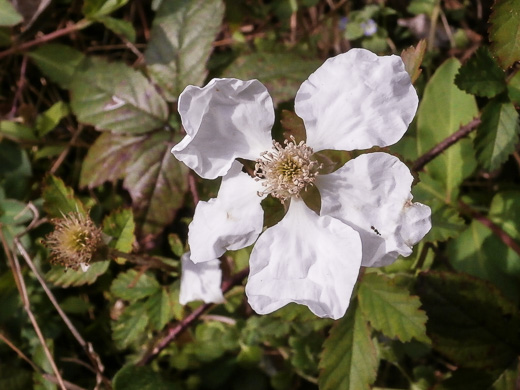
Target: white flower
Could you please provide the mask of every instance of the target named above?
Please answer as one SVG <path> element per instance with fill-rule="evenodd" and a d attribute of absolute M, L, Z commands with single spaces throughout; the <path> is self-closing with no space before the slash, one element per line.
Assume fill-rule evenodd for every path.
<path fill-rule="evenodd" d="M 222 175 L 222 183 L 217 197 L 197 205 L 193 221 L 188 228 L 192 262 L 197 263 L 215 260 L 227 250 L 236 250 L 256 243 L 250 256 L 250 273 L 246 288 L 249 303 L 258 314 L 270 313 L 291 302 L 307 305 L 316 315 L 337 319 L 345 314 L 360 266 L 380 266 L 390 264 L 400 255 L 407 256 L 412 253 L 412 245 L 419 241 L 431 228 L 429 207 L 411 201 L 412 176 L 406 166 L 395 157 L 385 153 L 368 153 L 348 162 L 331 174 L 320 174 L 320 168 L 311 155 L 325 149 L 344 150 L 363 149 L 394 144 L 403 136 L 417 109 L 418 99 L 400 56 L 379 57 L 364 49 L 353 49 L 348 52 L 329 59 L 301 85 L 295 99 L 295 112 L 304 121 L 307 137 L 306 144 L 286 141 L 285 148 L 272 142 L 270 134 L 274 119 L 273 103 L 265 87 L 258 80 L 214 79 L 204 88 L 188 86 L 180 96 L 178 107 L 187 136 L 172 149 L 172 153 L 202 177 L 212 179 Z M 263 211 L 259 202 L 269 194 L 289 203 L 288 211 L 281 221 L 261 234 L 263 226 Z M 321 210 L 319 215 L 306 206 L 298 193 L 314 184 L 321 194 Z M 255 178 L 244 172 L 237 158 L 256 161 Z"/>

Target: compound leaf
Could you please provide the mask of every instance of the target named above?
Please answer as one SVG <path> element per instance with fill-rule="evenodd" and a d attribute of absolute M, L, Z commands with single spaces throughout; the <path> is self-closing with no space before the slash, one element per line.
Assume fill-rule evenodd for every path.
<path fill-rule="evenodd" d="M 149 74 L 162 89 L 164 94 L 168 100 L 175 101 L 186 85 L 198 85 L 202 84 L 207 74 L 205 65 L 212 49 L 211 44 L 220 29 L 225 6 L 221 0 L 182 0 L 180 1 L 163 1 L 158 9 L 152 26 L 151 37 L 145 52 L 145 57 Z"/>
<path fill-rule="evenodd" d="M 388 276 L 373 273 L 364 275 L 358 291 L 359 306 L 365 316 L 370 322 L 373 327 L 381 332 L 388 337 L 393 338 L 397 338 L 403 342 L 409 341 L 413 338 L 426 343 L 430 342 L 426 334 L 426 328 L 425 326 L 427 319 L 425 312 L 419 309 L 421 303 L 418 297 L 410 295 L 409 291 L 399 286 L 391 279 Z"/>
<path fill-rule="evenodd" d="M 319 378 L 319 386 L 321 390 L 368 390 L 376 378 L 378 363 L 378 359 L 368 326 L 355 300 L 350 306 L 345 317 L 335 323 L 327 339 L 324 343 L 320 364 L 321 372 Z"/>
<path fill-rule="evenodd" d="M 496 0 L 493 6 L 493 11 L 489 19 L 490 27 L 489 32 L 489 36 L 491 43 L 491 49 L 496 56 L 501 66 L 505 69 L 509 67 L 516 61 L 520 60 L 520 3 L 516 0 Z"/>

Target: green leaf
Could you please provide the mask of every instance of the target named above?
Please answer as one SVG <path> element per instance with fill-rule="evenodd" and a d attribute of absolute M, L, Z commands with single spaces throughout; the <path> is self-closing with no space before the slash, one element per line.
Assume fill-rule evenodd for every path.
<path fill-rule="evenodd" d="M 149 367 L 139 367 L 131 365 L 126 365 L 116 373 L 112 381 L 113 390 L 179 390 L 180 388 L 172 383 L 165 381 L 159 374 L 155 372 Z"/>
<path fill-rule="evenodd" d="M 358 291 L 359 306 L 365 316 L 374 328 L 380 331 L 386 336 L 392 338 L 397 338 L 403 342 L 409 341 L 413 338 L 426 343 L 431 343 L 426 335 L 426 325 L 427 317 L 424 311 L 420 310 L 421 303 L 418 297 L 410 295 L 409 291 L 399 286 L 391 279 L 386 276 L 373 273 L 364 275 Z"/>
<path fill-rule="evenodd" d="M 128 209 L 118 210 L 113 212 L 103 220 L 103 232 L 113 239 L 109 242 L 109 246 L 125 253 L 130 253 L 135 239 L 134 235 L 135 225 L 132 211 Z"/>
<path fill-rule="evenodd" d="M 431 218 L 432 222 L 432 228 L 425 237 L 424 240 L 428 242 L 445 241 L 450 238 L 457 237 L 460 233 L 466 229 L 467 225 L 461 217 L 457 209 L 449 205 L 443 204 L 441 202 L 429 200 L 428 203 L 432 210 L 432 214 Z"/>
<path fill-rule="evenodd" d="M 444 62 L 430 79 L 425 89 L 424 95 L 417 114 L 417 131 L 416 138 L 418 155 L 422 155 L 443 140 L 458 130 L 460 126 L 469 122 L 478 115 L 478 111 L 475 98 L 458 89 L 453 81 L 460 65 L 459 61 L 453 58 Z M 442 198 L 445 203 L 452 203 L 458 195 L 460 183 L 474 171 L 476 164 L 472 143 L 468 140 L 460 140 L 430 162 L 425 168 L 430 177 L 443 185 Z"/>
<path fill-rule="evenodd" d="M 58 125 L 61 120 L 69 114 L 69 108 L 67 104 L 62 101 L 59 101 L 54 104 L 48 109 L 37 117 L 36 122 L 36 128 L 40 137 L 44 136 L 51 131 Z"/>
<path fill-rule="evenodd" d="M 89 150 L 83 164 L 80 180 L 80 186 L 93 188 L 107 181 L 113 181 L 124 177 L 123 185 L 129 192 L 132 198 L 137 222 L 140 224 L 140 234 L 158 234 L 175 216 L 177 211 L 183 204 L 184 195 L 187 190 L 187 177 L 188 169 L 171 155 L 170 150 L 177 139 L 172 132 L 160 131 L 137 137 L 106 133 L 100 136 Z"/>
<path fill-rule="evenodd" d="M 168 240 L 169 246 L 174 255 L 180 258 L 185 251 L 184 246 L 184 245 L 178 235 L 174 233 L 170 233 L 168 236 Z"/>
<path fill-rule="evenodd" d="M 183 89 L 188 85 L 202 85 L 207 73 L 205 65 L 212 49 L 211 45 L 220 29 L 225 6 L 221 0 L 183 0 L 181 1 L 163 1 L 158 9 L 152 25 L 151 36 L 145 53 L 145 57 L 149 74 L 162 89 L 164 94 L 168 100 L 175 101 Z"/>
<path fill-rule="evenodd" d="M 435 6 L 435 0 L 412 0 L 408 6 L 406 8 L 408 12 L 417 15 L 422 14 L 431 15 Z"/>
<path fill-rule="evenodd" d="M 124 309 L 124 311 L 117 320 L 112 322 L 112 337 L 117 347 L 121 349 L 128 347 L 132 343 L 142 337 L 149 320 L 147 309 L 148 308 L 146 304 L 142 302 L 135 302 Z"/>
<path fill-rule="evenodd" d="M 35 134 L 34 130 L 30 127 L 14 121 L 4 120 L 0 122 L 0 134 L 11 140 L 16 141 L 35 141 L 38 139 Z"/>
<path fill-rule="evenodd" d="M 23 18 L 16 10 L 11 3 L 7 0 L 0 0 L 0 26 L 13 26 L 21 22 Z"/>
<path fill-rule="evenodd" d="M 44 187 L 42 195 L 44 202 L 44 209 L 49 216 L 54 217 L 62 217 L 71 212 L 77 212 L 86 215 L 86 210 L 83 204 L 79 199 L 75 197 L 73 189 L 65 185 L 62 179 L 52 175 L 48 175 L 45 179 L 44 183 Z"/>
<path fill-rule="evenodd" d="M 85 273 L 81 269 L 77 270 L 66 269 L 61 266 L 53 266 L 50 271 L 45 274 L 45 279 L 56 286 L 67 287 L 73 286 L 74 287 L 81 286 L 87 284 L 89 285 L 94 283 L 98 277 L 105 273 L 110 265 L 110 261 L 103 261 L 91 263 L 89 268 Z"/>
<path fill-rule="evenodd" d="M 237 327 L 222 322 L 212 321 L 202 323 L 197 326 L 195 332 L 196 344 L 191 344 L 197 357 L 202 361 L 210 361 L 220 357 L 226 352 L 240 349 L 238 340 L 239 336 Z"/>
<path fill-rule="evenodd" d="M 135 30 L 133 26 L 130 22 L 123 20 L 114 18 L 107 16 L 103 16 L 99 17 L 96 17 L 96 21 L 103 23 L 105 27 L 109 29 L 115 33 L 124 37 L 129 41 L 133 43 L 136 39 L 136 34 Z"/>
<path fill-rule="evenodd" d="M 492 390 L 507 390 L 516 388 L 519 375 L 519 368 L 517 359 L 514 359 L 511 365 L 502 372 L 500 374 L 493 383 L 491 387 Z"/>
<path fill-rule="evenodd" d="M 25 229 L 25 225 L 34 218 L 31 211 L 24 202 L 13 199 L 6 199 L 2 188 L 0 186 L 0 229 L 9 247 L 13 247 L 15 236 L 21 234 Z M 28 236 L 22 236 L 22 243 L 26 248 L 30 244 L 30 240 L 28 240 Z"/>
<path fill-rule="evenodd" d="M 109 130 L 119 133 L 132 133 L 136 134 L 148 132 L 166 125 L 168 117 L 168 109 L 166 103 L 157 92 L 152 84 L 139 72 L 122 63 L 109 63 L 99 59 L 94 59 L 77 71 L 70 86 L 71 92 L 71 108 L 77 116 L 79 121 L 94 125 L 99 130 Z"/>
<path fill-rule="evenodd" d="M 484 369 L 504 368 L 514 360 L 520 351 L 520 343 L 518 331 L 520 324 L 520 320 L 516 306 L 504 298 L 496 288 L 488 282 L 483 281 L 464 274 L 458 274 L 446 272 L 429 272 L 420 274 L 417 286 L 424 308 L 428 316 L 427 331 L 433 342 L 433 348 L 461 367 Z"/>
<path fill-rule="evenodd" d="M 29 57 L 33 60 L 43 73 L 63 89 L 68 89 L 71 83 L 74 79 L 74 75 L 77 69 L 86 62 L 86 56 L 82 53 L 69 46 L 50 43 L 52 44 L 46 44 L 29 53 Z"/>
<path fill-rule="evenodd" d="M 494 170 L 507 160 L 510 154 L 514 152 L 515 146 L 518 142 L 520 129 L 519 116 L 513 104 L 509 102 L 502 102 L 496 99 L 489 102 L 483 110 L 481 117 L 482 121 L 477 130 L 477 136 L 475 140 L 475 146 L 477 153 L 477 159 L 484 168 L 488 170 Z"/>
<path fill-rule="evenodd" d="M 448 243 L 447 252 L 450 264 L 457 270 L 491 281 L 497 286 L 511 299 L 518 301 L 520 292 L 520 257 L 515 251 L 508 247 L 485 226 L 474 219 L 468 229 L 455 239 Z M 520 191 L 509 191 L 496 194 L 492 201 L 488 217 L 495 223 L 516 239 L 520 239 Z"/>
<path fill-rule="evenodd" d="M 303 336 L 289 336 L 289 345 L 292 349 L 291 363 L 293 367 L 309 376 L 315 376 L 318 374 L 319 354 L 323 341 L 323 336 L 321 337 L 315 333 L 310 333 Z"/>
<path fill-rule="evenodd" d="M 126 272 L 120 273 L 112 283 L 110 290 L 116 297 L 132 302 L 155 294 L 160 291 L 160 286 L 155 278 L 146 273 L 140 273 L 133 269 Z"/>
<path fill-rule="evenodd" d="M 456 85 L 461 89 L 475 95 L 492 98 L 506 89 L 505 73 L 491 56 L 486 46 L 481 46 L 475 53 L 460 69 L 455 79 Z"/>
<path fill-rule="evenodd" d="M 245 54 L 238 57 L 233 64 L 224 71 L 223 77 L 231 77 L 245 80 L 252 79 L 257 79 L 265 85 L 273 99 L 275 104 L 294 99 L 296 93 L 302 82 L 306 80 L 310 74 L 316 70 L 322 63 L 315 58 L 306 57 L 298 53 L 290 51 L 276 53 L 262 52 Z"/>
<path fill-rule="evenodd" d="M 490 26 L 489 33 L 489 38 L 491 42 L 491 49 L 497 57 L 500 64 L 504 69 L 508 68 L 516 61 L 520 61 L 520 3 L 516 0 L 495 0 L 493 7 L 493 11 L 489 19 Z"/>
<path fill-rule="evenodd" d="M 128 3 L 128 0 L 85 0 L 82 11 L 85 16 L 90 19 L 96 19 L 99 17 L 109 14 Z"/>
<path fill-rule="evenodd" d="M 512 78 L 508 80 L 508 94 L 510 98 L 515 104 L 520 105 L 520 72 L 516 72 L 516 73 Z"/>
<path fill-rule="evenodd" d="M 321 372 L 319 378 L 319 384 L 320 390 L 369 390 L 371 384 L 375 381 L 378 367 L 378 359 L 368 326 L 356 301 L 352 301 L 345 317 L 336 322 L 324 344 L 320 364 Z"/>
<path fill-rule="evenodd" d="M 416 47 L 411 46 L 407 49 L 402 51 L 401 57 L 405 65 L 406 70 L 410 76 L 412 83 L 416 81 L 422 71 L 420 68 L 423 60 L 426 48 L 426 41 L 423 39 L 418 42 Z"/>
<path fill-rule="evenodd" d="M 176 303 L 171 301 L 170 295 L 165 288 L 161 288 L 161 289 L 151 296 L 146 302 L 148 306 L 148 311 L 150 323 L 153 328 L 158 331 L 162 330 L 167 323 L 174 318 L 173 311 L 173 307 Z"/>

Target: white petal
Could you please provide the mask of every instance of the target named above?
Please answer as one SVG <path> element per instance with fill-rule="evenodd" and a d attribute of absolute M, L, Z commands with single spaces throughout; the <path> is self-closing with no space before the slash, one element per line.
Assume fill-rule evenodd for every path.
<path fill-rule="evenodd" d="M 271 129 L 274 122 L 274 110 L 272 100 L 266 88 L 257 80 L 242 81 L 235 79 L 213 79 L 203 88 L 188 86 L 179 97 L 178 108 L 186 134 L 185 138 L 178 144 L 173 147 L 172 152 L 176 158 L 183 162 L 203 178 L 212 179 L 225 174 L 229 169 L 234 159 L 238 157 L 253 160 L 259 158 L 261 152 L 268 150 L 272 147 L 271 134 Z"/>
<path fill-rule="evenodd" d="M 195 263 L 207 261 L 220 257 L 227 250 L 237 250 L 253 244 L 263 229 L 263 210 L 260 203 L 263 198 L 257 194 L 264 187 L 247 174 L 241 171 L 243 165 L 235 161 L 226 176 L 222 179 L 222 183 L 217 197 L 206 202 L 202 201 L 197 204 L 192 222 L 189 227 L 188 239 L 191 251 L 191 258 Z"/>
<path fill-rule="evenodd" d="M 250 273 L 246 288 L 249 304 L 258 314 L 266 314 L 274 311 L 289 303 L 294 302 L 308 306 L 310 310 L 318 316 L 336 319 L 344 315 L 348 307 L 352 291 L 357 279 L 361 257 L 361 245 L 358 234 L 352 229 L 338 220 L 327 216 L 321 217 L 308 208 L 303 201 L 293 198 L 286 216 L 276 225 L 266 230 L 260 237 L 255 245 L 250 258 Z"/>
<path fill-rule="evenodd" d="M 193 301 L 201 300 L 207 303 L 222 303 L 224 299 L 221 289 L 222 272 L 220 268 L 220 261 L 217 259 L 200 264 L 193 263 L 190 258 L 190 251 L 182 255 L 181 260 L 182 270 L 179 302 L 183 305 Z"/>
<path fill-rule="evenodd" d="M 423 238 L 431 228 L 431 211 L 428 206 L 411 202 L 412 196 L 410 191 L 413 178 L 408 168 L 397 158 L 385 153 L 372 153 L 362 155 L 348 162 L 341 168 L 330 174 L 317 177 L 316 183 L 322 198 L 321 214 L 335 217 L 354 228 L 360 235 L 363 246 L 363 266 L 381 266 L 390 264 L 400 255 L 407 256 L 411 254 L 413 245 Z"/>
<path fill-rule="evenodd" d="M 364 49 L 352 49 L 348 52 L 329 59 L 301 85 L 295 100 L 295 112 L 304 120 L 307 133 L 307 144 L 316 151 L 325 149 L 344 150 L 365 149 L 374 146 L 387 146 L 395 143 L 402 137 L 415 114 L 418 103 L 418 97 L 400 57 L 394 55 L 380 57 Z"/>
<path fill-rule="evenodd" d="M 80 263 L 81 270 L 84 272 L 87 272 L 90 267 L 90 264 L 86 263 Z"/>

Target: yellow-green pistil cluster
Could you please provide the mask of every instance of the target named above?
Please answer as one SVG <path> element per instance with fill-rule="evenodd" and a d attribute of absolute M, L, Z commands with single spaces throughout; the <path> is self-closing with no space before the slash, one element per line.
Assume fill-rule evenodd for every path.
<path fill-rule="evenodd" d="M 101 229 L 96 226 L 90 218 L 79 213 L 72 212 L 62 218 L 52 220 L 55 226 L 55 230 L 46 237 L 45 242 L 51 253 L 50 261 L 54 264 L 59 264 L 72 269 L 78 269 L 80 265 L 87 266 L 95 255 L 104 244 L 102 238 Z"/>
<path fill-rule="evenodd" d="M 287 199 L 294 196 L 299 197 L 300 192 L 307 189 L 308 186 L 313 184 L 321 166 L 316 160 L 311 159 L 313 152 L 312 148 L 308 147 L 304 141 L 296 143 L 295 138 L 291 136 L 291 141 L 284 140 L 285 148 L 280 143 L 273 141 L 273 150 L 261 153 L 261 158 L 257 160 L 255 168 L 255 180 L 261 180 L 265 190 L 258 193 L 261 196 L 269 194 L 278 199 L 283 203 Z"/>

